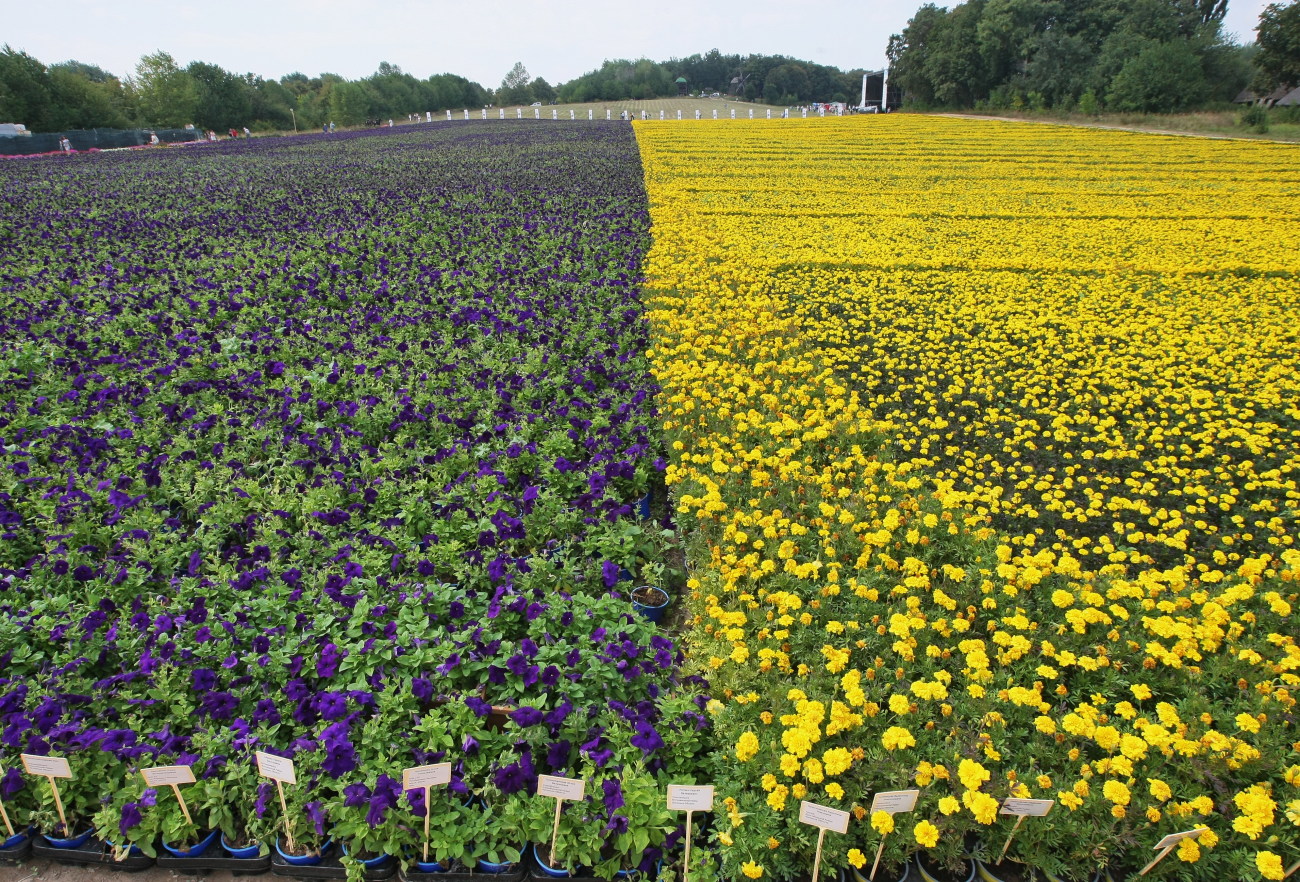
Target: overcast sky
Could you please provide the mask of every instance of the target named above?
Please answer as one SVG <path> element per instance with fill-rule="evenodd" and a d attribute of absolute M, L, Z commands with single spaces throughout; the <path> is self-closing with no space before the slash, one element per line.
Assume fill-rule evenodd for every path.
<path fill-rule="evenodd" d="M 420 78 L 443 72 L 458 73 L 493 89 L 518 60 L 534 75 L 557 85 L 598 67 L 606 58 L 648 58 L 658 61 L 705 52 L 783 54 L 848 69 L 882 67 L 889 34 L 899 32 L 921 3 L 908 0 L 709 0 L 705 3 L 599 0 L 379 0 L 205 0 L 2 0 L 0 40 L 49 64 L 70 59 L 96 64 L 121 77 L 131 73 L 140 56 L 160 49 L 171 53 L 182 66 L 197 59 L 240 73 L 251 72 L 272 79 L 297 70 L 310 76 L 329 71 L 353 80 L 371 74 L 385 60 Z M 1224 29 L 1248 43 L 1267 0 L 1231 0 Z"/>

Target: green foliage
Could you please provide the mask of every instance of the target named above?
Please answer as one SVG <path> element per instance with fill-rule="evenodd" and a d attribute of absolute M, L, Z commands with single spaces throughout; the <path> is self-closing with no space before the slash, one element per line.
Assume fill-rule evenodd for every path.
<path fill-rule="evenodd" d="M 1253 84 L 1256 91 L 1266 93 L 1280 86 L 1294 86 L 1300 84 L 1300 0 L 1293 0 L 1285 5 L 1276 2 L 1271 3 L 1262 11 L 1257 31 L 1259 51 L 1255 61 L 1258 72 Z"/>
<path fill-rule="evenodd" d="M 142 57 L 136 68 L 136 76 L 132 82 L 138 96 L 141 119 L 146 126 L 179 127 L 193 122 L 199 106 L 200 96 L 198 83 L 188 71 L 180 69 L 171 55 L 162 50 Z"/>
<path fill-rule="evenodd" d="M 902 33 L 890 38 L 891 81 L 903 90 L 909 106 L 1071 108 L 1089 91 L 1127 109 L 1174 111 L 1212 100 L 1230 100 L 1249 78 L 1246 50 L 1225 43 L 1219 30 L 1226 5 L 1220 0 L 1135 0 L 1123 4 L 1100 0 L 968 0 L 946 10 L 929 3 L 918 9 Z M 1141 78 L 1154 70 L 1159 76 L 1148 83 Z M 1173 65 L 1156 70 L 1158 62 Z"/>
<path fill-rule="evenodd" d="M 1179 111 L 1198 104 L 1204 100 L 1207 89 L 1198 59 L 1186 42 L 1168 42 L 1151 45 L 1124 65 L 1114 79 L 1107 94 L 1108 106 L 1121 111 L 1154 112 Z"/>
<path fill-rule="evenodd" d="M 1251 105 L 1243 111 L 1240 117 L 1240 122 L 1242 126 L 1246 127 L 1259 134 L 1266 134 L 1269 130 L 1269 110 L 1261 105 Z"/>

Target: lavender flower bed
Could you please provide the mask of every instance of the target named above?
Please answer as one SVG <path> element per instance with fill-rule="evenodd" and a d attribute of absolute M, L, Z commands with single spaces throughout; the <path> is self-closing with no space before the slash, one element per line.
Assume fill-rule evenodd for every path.
<path fill-rule="evenodd" d="M 502 815 L 540 772 L 594 776 L 589 811 L 613 838 L 632 829 L 621 793 L 633 776 L 689 776 L 705 725 L 696 692 L 675 680 L 676 647 L 634 616 L 612 587 L 637 556 L 632 506 L 659 470 L 638 278 L 649 229 L 639 158 L 627 125 L 458 125 L 374 135 L 268 139 L 152 153 L 11 163 L 0 169 L 0 731 L 0 797 L 47 831 L 56 824 L 49 786 L 18 774 L 19 752 L 68 755 L 76 776 L 60 788 L 68 812 L 119 842 L 180 841 L 188 831 L 170 795 L 141 789 L 135 768 L 193 762 L 201 780 L 189 790 L 205 827 L 222 827 L 230 839 L 273 837 L 279 805 L 249 764 L 256 748 L 296 758 L 300 785 L 288 789 L 298 834 L 309 843 L 333 830 L 380 851 L 414 847 L 424 795 L 400 790 L 401 767 L 454 760 L 453 794 L 486 793 Z M 492 704 L 517 707 L 503 727 L 490 725 Z M 649 845 L 662 845 L 674 826 L 660 823 Z M 459 796 L 431 810 L 456 814 Z"/>

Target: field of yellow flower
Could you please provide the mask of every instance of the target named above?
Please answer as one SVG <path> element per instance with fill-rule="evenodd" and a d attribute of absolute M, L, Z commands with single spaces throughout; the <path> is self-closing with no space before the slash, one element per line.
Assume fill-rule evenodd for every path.
<path fill-rule="evenodd" d="M 796 819 L 802 798 L 854 812 L 849 836 L 828 838 L 828 865 L 868 867 L 884 837 L 884 864 L 895 868 L 918 851 L 934 864 L 952 863 L 973 841 L 978 854 L 996 858 L 1015 820 L 997 813 L 1008 795 L 1056 800 L 1051 815 L 1026 821 L 1008 855 L 1070 880 L 1139 870 L 1164 835 L 1202 827 L 1145 878 L 1280 879 L 1300 858 L 1300 729 L 1296 723 L 1300 486 L 1300 276 L 1300 152 L 1293 147 L 909 116 L 723 125 L 637 123 L 656 236 L 647 269 L 663 425 L 673 452 L 668 475 L 681 520 L 693 529 L 694 657 L 719 689 L 714 721 L 730 748 L 716 772 L 730 798 L 717 833 L 725 877 L 785 879 L 808 873 L 816 833 Z M 869 815 L 872 793 L 916 787 L 922 795 L 911 815 Z"/>

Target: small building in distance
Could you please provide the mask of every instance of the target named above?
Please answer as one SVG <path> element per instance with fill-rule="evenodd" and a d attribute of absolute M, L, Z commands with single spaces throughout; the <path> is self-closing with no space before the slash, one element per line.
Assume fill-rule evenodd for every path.
<path fill-rule="evenodd" d="M 1259 96 L 1249 89 L 1245 89 L 1234 99 L 1234 103 L 1258 105 L 1265 107 L 1279 107 L 1300 106 L 1300 87 L 1288 87 L 1284 86 L 1276 89 L 1263 96 Z"/>
<path fill-rule="evenodd" d="M 679 96 L 685 96 L 689 93 L 688 82 L 685 77 L 678 77 L 675 82 L 677 87 Z"/>

